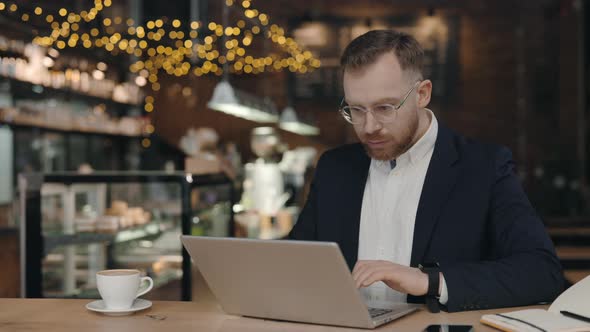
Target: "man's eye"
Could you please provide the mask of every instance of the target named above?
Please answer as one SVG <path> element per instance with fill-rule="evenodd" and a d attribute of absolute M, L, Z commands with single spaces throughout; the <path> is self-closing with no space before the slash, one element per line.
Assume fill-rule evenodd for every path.
<path fill-rule="evenodd" d="M 374 108 L 374 110 L 375 112 L 386 113 L 391 111 L 395 108 L 391 105 L 384 104 L 382 105 L 376 105 Z"/>

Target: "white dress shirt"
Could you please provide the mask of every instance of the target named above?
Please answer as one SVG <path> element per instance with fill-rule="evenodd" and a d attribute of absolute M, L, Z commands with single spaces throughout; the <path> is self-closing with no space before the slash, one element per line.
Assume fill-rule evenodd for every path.
<path fill-rule="evenodd" d="M 406 266 L 410 265 L 416 214 L 426 174 L 432 155 L 438 132 L 438 122 L 432 111 L 428 110 L 431 119 L 429 127 L 425 134 L 406 152 L 398 157 L 395 161 L 380 161 L 372 159 L 363 197 L 359 235 L 358 260 L 385 260 Z M 361 292 L 369 306 L 380 308 L 390 307 L 392 303 L 406 302 L 407 295 L 396 291 L 390 288 L 382 282 L 378 282 L 368 287 L 362 288 Z M 440 303 L 446 304 L 448 297 L 446 286 L 443 277 Z"/>

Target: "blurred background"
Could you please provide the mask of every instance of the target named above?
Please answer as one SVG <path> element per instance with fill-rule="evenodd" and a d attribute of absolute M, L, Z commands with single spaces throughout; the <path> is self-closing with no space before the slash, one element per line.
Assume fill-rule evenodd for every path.
<path fill-rule="evenodd" d="M 370 30 L 393 28 L 413 34 L 423 45 L 427 59 L 425 76 L 433 81 L 434 90 L 430 107 L 442 122 L 466 136 L 510 147 L 523 185 L 555 243 L 568 280 L 573 283 L 590 273 L 590 213 L 588 123 L 588 72 L 589 4 L 582 0 L 428 0 L 400 1 L 318 0 L 312 1 L 206 0 L 143 1 L 139 0 L 0 1 L 0 260 L 6 273 L 0 274 L 0 297 L 96 297 L 94 272 L 106 268 L 135 267 L 156 279 L 155 299 L 193 299 L 198 277 L 178 240 L 178 234 L 249 237 L 266 239 L 281 238 L 290 230 L 302 206 L 317 158 L 327 149 L 357 140 L 352 129 L 337 112 L 342 93 L 339 56 L 350 40 Z"/>

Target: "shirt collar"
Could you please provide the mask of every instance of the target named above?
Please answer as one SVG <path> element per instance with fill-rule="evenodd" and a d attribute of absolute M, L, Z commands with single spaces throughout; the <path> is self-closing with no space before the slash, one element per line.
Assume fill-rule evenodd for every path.
<path fill-rule="evenodd" d="M 396 168 L 410 166 L 414 165 L 424 158 L 429 152 L 433 150 L 436 140 L 438 132 L 438 122 L 432 110 L 426 109 L 430 116 L 431 121 L 429 127 L 425 133 L 411 148 L 396 159 Z M 381 161 L 373 159 L 372 158 L 371 163 L 380 169 L 388 172 L 392 170 L 390 161 Z"/>

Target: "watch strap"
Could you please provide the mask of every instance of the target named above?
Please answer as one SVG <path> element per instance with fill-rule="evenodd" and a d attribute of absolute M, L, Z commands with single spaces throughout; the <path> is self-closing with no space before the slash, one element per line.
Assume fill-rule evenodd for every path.
<path fill-rule="evenodd" d="M 428 276 L 428 288 L 427 292 L 425 296 L 425 302 L 428 309 L 430 313 L 436 313 L 440 312 L 439 296 L 440 280 L 440 269 L 438 263 L 431 263 L 429 264 L 420 264 L 419 266 L 420 270 Z"/>

